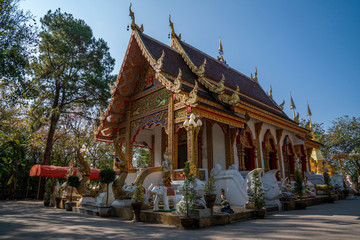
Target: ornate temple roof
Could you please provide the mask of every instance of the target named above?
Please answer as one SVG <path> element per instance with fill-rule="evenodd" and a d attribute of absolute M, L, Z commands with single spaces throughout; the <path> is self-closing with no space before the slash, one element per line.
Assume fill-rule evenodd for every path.
<path fill-rule="evenodd" d="M 215 109 L 227 114 L 231 114 L 236 118 L 244 122 L 244 118 L 237 114 L 235 114 L 234 107 L 245 105 L 250 108 L 259 109 L 266 114 L 285 122 L 289 126 L 300 129 L 297 123 L 290 119 L 270 97 L 265 92 L 261 87 L 258 82 L 225 65 L 221 62 L 213 58 L 175 37 L 172 42 L 172 47 L 166 45 L 142 33 L 139 29 L 135 28 L 132 32 L 126 54 L 116 82 L 112 90 L 112 98 L 108 108 L 101 118 L 101 125 L 96 129 L 95 133 L 98 139 L 104 141 L 112 141 L 116 134 L 118 128 L 125 119 L 125 112 L 138 85 L 145 68 L 150 66 L 156 71 L 158 78 L 161 74 L 162 80 L 158 79 L 168 90 L 173 91 L 174 80 L 181 69 L 181 93 L 187 99 L 197 82 L 199 85 L 197 95 L 200 99 L 197 104 Z M 225 78 L 222 91 L 218 92 L 216 90 L 220 85 L 220 81 L 224 75 Z M 240 99 L 234 102 L 234 97 Z M 205 70 L 203 73 L 199 70 Z M 239 91 L 236 90 L 238 86 Z"/>

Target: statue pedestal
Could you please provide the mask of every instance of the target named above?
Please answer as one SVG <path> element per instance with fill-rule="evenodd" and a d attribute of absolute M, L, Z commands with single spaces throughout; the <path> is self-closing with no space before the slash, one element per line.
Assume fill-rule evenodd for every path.
<path fill-rule="evenodd" d="M 116 199 L 117 200 L 113 201 L 112 206 L 117 207 L 130 207 L 131 205 L 131 200 L 129 199 L 120 200 Z"/>
<path fill-rule="evenodd" d="M 80 205 L 85 204 L 91 205 L 95 205 L 96 203 L 95 198 L 91 197 L 84 197 L 80 199 L 79 202 Z"/>
<path fill-rule="evenodd" d="M 203 209 L 197 209 L 189 210 L 189 217 L 192 218 L 198 219 L 202 218 L 206 218 L 211 216 L 211 209 L 207 208 Z"/>

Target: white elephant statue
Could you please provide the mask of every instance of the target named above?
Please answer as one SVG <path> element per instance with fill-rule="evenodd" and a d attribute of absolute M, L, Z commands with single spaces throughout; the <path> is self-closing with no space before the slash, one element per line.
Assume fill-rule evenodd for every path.
<path fill-rule="evenodd" d="M 125 192 L 129 193 L 129 196 L 132 197 L 135 192 L 136 188 L 136 185 L 125 185 L 124 184 L 123 189 Z M 144 199 L 144 203 L 147 204 L 149 203 L 149 192 L 145 190 L 147 189 L 144 187 L 143 186 Z"/>
<path fill-rule="evenodd" d="M 175 207 L 178 202 L 178 200 L 175 194 L 175 192 L 173 188 L 164 186 L 157 186 L 152 183 L 148 188 L 149 192 L 155 194 L 154 205 L 154 211 L 160 210 L 159 209 L 159 204 L 160 200 L 162 200 L 164 204 L 164 210 L 169 211 L 170 211 L 169 205 L 169 201 L 172 201 Z"/>

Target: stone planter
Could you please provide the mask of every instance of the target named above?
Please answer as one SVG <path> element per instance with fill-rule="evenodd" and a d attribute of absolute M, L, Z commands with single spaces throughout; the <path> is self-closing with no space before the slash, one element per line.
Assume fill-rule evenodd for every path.
<path fill-rule="evenodd" d="M 184 217 L 180 217 L 181 224 L 184 229 L 194 229 L 195 227 L 195 219 L 191 218 Z"/>
<path fill-rule="evenodd" d="M 283 210 L 286 211 L 293 210 L 295 207 L 295 199 L 293 198 L 282 198 L 280 199 L 283 207 Z"/>
<path fill-rule="evenodd" d="M 55 205 L 56 203 L 55 207 L 57 208 L 60 208 L 60 204 L 62 199 L 61 197 L 56 197 L 55 200 Z"/>
<path fill-rule="evenodd" d="M 102 217 L 110 217 L 111 215 L 112 206 L 98 206 L 99 211 L 99 215 Z"/>
<path fill-rule="evenodd" d="M 335 202 L 335 198 L 331 196 L 329 197 L 328 198 L 328 203 L 334 203 Z"/>
<path fill-rule="evenodd" d="M 306 209 L 307 205 L 307 204 L 305 200 L 296 200 L 295 203 L 295 208 L 299 210 L 300 209 Z"/>
<path fill-rule="evenodd" d="M 142 202 L 133 202 L 132 204 L 131 202 L 131 207 L 133 211 L 134 216 L 133 218 L 133 222 L 139 222 L 141 221 L 140 217 L 141 211 L 143 204 Z"/>
<path fill-rule="evenodd" d="M 254 213 L 255 217 L 255 218 L 260 219 L 264 219 L 264 218 L 266 214 L 266 209 L 264 208 L 260 208 L 262 209 L 256 209 Z"/>
<path fill-rule="evenodd" d="M 76 207 L 76 202 L 67 202 L 66 201 L 65 206 L 66 211 L 72 211 L 72 209 L 75 205 Z"/>
<path fill-rule="evenodd" d="M 44 205 L 45 207 L 49 207 L 50 203 L 50 201 L 44 201 Z"/>
<path fill-rule="evenodd" d="M 211 215 L 213 212 L 213 208 L 216 198 L 216 194 L 210 194 L 208 195 L 204 195 L 204 198 L 206 202 L 206 207 L 210 209 L 211 211 Z"/>

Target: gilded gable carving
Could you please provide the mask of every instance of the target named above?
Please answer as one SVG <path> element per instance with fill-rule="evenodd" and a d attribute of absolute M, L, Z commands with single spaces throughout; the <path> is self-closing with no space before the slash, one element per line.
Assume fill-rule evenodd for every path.
<path fill-rule="evenodd" d="M 131 110 L 131 116 L 134 117 L 138 115 L 143 114 L 147 112 L 155 110 L 155 109 L 167 106 L 169 100 L 168 96 L 170 92 L 164 88 L 144 97 L 137 100 L 132 103 Z"/>

